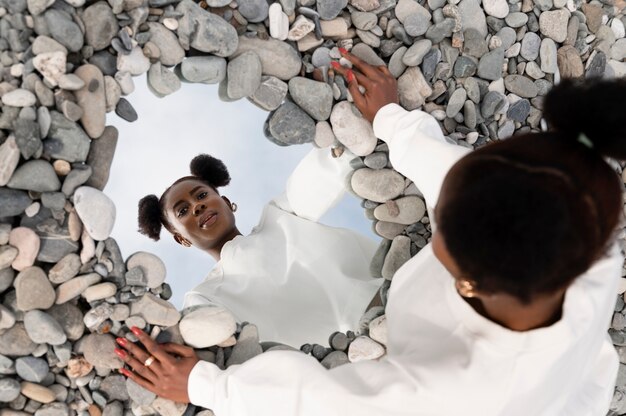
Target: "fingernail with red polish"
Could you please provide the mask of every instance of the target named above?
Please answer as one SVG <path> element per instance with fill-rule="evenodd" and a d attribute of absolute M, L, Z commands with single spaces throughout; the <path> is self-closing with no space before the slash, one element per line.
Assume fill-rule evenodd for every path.
<path fill-rule="evenodd" d="M 340 64 L 339 63 L 335 61 L 331 61 L 331 66 L 336 69 L 339 69 L 340 68 Z"/>
<path fill-rule="evenodd" d="M 124 358 L 126 357 L 126 352 L 120 349 L 116 348 L 115 347 L 114 351 L 119 357 Z"/>
<path fill-rule="evenodd" d="M 116 342 L 121 345 L 124 346 L 126 346 L 127 342 L 127 340 L 123 338 L 119 337 L 117 339 L 116 337 Z"/>
<path fill-rule="evenodd" d="M 338 48 L 340 53 L 343 55 L 343 54 L 347 54 L 348 52 L 345 48 L 339 47 L 341 48 Z"/>
<path fill-rule="evenodd" d="M 140 331 L 141 332 L 139 328 L 135 326 L 133 326 L 132 328 L 131 326 L 131 330 L 136 336 L 140 335 Z"/>
<path fill-rule="evenodd" d="M 348 82 L 353 82 L 355 79 L 354 73 L 350 70 L 348 70 L 347 73 L 347 78 Z"/>
<path fill-rule="evenodd" d="M 121 368 L 119 369 L 120 373 L 121 373 L 125 376 L 129 377 L 130 376 L 130 372 L 128 370 L 124 368 Z"/>

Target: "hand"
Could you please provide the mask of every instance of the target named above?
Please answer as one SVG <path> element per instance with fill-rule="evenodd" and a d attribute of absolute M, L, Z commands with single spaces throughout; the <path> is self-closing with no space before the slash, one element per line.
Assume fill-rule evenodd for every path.
<path fill-rule="evenodd" d="M 196 363 L 200 361 L 193 348 L 173 343 L 158 344 L 137 327 L 130 328 L 147 350 L 147 351 L 124 338 L 117 338 L 117 342 L 126 350 L 114 349 L 117 355 L 135 371 L 133 372 L 123 368 L 119 371 L 134 381 L 138 384 L 161 397 L 180 403 L 189 403 L 188 388 L 189 375 Z M 154 361 L 148 366 L 143 365 L 150 356 L 154 357 Z"/>
<path fill-rule="evenodd" d="M 373 122 L 375 116 L 379 109 L 388 104 L 393 103 L 399 103 L 397 82 L 386 66 L 373 66 L 365 62 L 359 58 L 349 53 L 344 49 L 340 47 L 340 51 L 345 58 L 349 60 L 358 71 L 353 70 L 343 67 L 338 63 L 333 61 L 331 64 L 336 72 L 344 76 L 348 82 L 348 88 L 352 96 L 354 103 L 366 119 Z M 365 93 L 362 94 L 359 89 L 359 84 L 365 88 Z"/>

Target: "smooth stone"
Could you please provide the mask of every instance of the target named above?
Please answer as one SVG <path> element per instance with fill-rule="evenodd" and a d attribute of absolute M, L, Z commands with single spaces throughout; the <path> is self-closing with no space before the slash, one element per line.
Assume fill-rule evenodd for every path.
<path fill-rule="evenodd" d="M 14 136 L 10 136 L 0 147 L 0 186 L 3 187 L 8 183 L 18 164 L 20 159 L 20 149 L 19 149 Z"/>
<path fill-rule="evenodd" d="M 379 343 L 386 346 L 388 342 L 387 329 L 387 321 L 385 315 L 381 315 L 373 320 L 369 324 L 369 330 L 368 334 L 370 338 Z"/>
<path fill-rule="evenodd" d="M 448 102 L 446 109 L 446 115 L 450 118 L 454 118 L 458 112 L 462 109 L 465 102 L 467 98 L 467 92 L 462 88 L 457 88 L 452 94 Z"/>
<path fill-rule="evenodd" d="M 327 37 L 337 37 L 342 38 L 348 36 L 348 24 L 345 19 L 340 17 L 330 20 L 324 20 L 320 21 L 320 25 L 322 36 Z M 316 27 L 314 25 L 313 29 Z"/>
<path fill-rule="evenodd" d="M 92 138 L 97 138 L 101 136 L 104 130 L 106 121 L 106 102 L 104 86 L 104 76 L 96 65 L 86 64 L 76 69 L 75 73 L 86 85 L 75 93 L 78 105 L 83 109 L 83 114 L 80 120 L 86 133 Z"/>
<path fill-rule="evenodd" d="M 497 133 L 497 137 L 500 139 L 504 139 L 509 137 L 514 133 L 515 127 L 514 123 L 512 120 L 508 120 L 498 129 Z"/>
<path fill-rule="evenodd" d="M 17 227 L 10 231 L 9 244 L 19 250 L 19 253 L 10 266 L 17 271 L 22 271 L 33 265 L 38 253 L 40 245 L 40 239 L 34 231 L 26 227 Z"/>
<path fill-rule="evenodd" d="M 155 288 L 161 285 L 165 281 L 166 275 L 166 270 L 165 265 L 161 259 L 153 254 L 145 252 L 137 252 L 129 257 L 126 264 L 128 271 L 136 267 L 140 268 L 143 274 L 147 279 L 147 286 L 150 288 Z"/>
<path fill-rule="evenodd" d="M 97 283 L 101 280 L 101 276 L 96 273 L 91 273 L 75 277 L 59 285 L 55 290 L 56 294 L 55 304 L 63 304 L 68 301 L 77 297 L 86 289 L 90 286 Z"/>
<path fill-rule="evenodd" d="M 430 20 L 431 18 L 431 13 L 424 7 L 414 0 L 399 0 L 395 7 L 395 14 L 397 18 L 400 22 L 404 24 L 406 18 L 413 14 L 420 14 L 426 17 Z"/>
<path fill-rule="evenodd" d="M 289 29 L 289 20 L 288 15 L 284 13 L 280 3 L 276 2 L 270 5 L 268 11 L 270 34 L 272 37 L 278 40 L 286 40 L 288 35 Z"/>
<path fill-rule="evenodd" d="M 557 63 L 561 77 L 566 78 L 577 78 L 584 75 L 584 67 L 579 53 L 575 47 L 569 45 L 565 45 L 558 49 L 557 54 Z"/>
<path fill-rule="evenodd" d="M 391 73 L 395 78 L 399 78 L 406 69 L 407 67 L 403 62 L 404 55 L 408 49 L 404 46 L 402 46 L 396 50 L 390 58 L 388 68 Z"/>
<path fill-rule="evenodd" d="M 59 51 L 49 52 L 39 54 L 33 58 L 33 66 L 40 72 L 51 87 L 57 86 L 57 81 L 61 75 L 65 74 L 66 68 L 66 53 Z M 48 94 L 52 93 L 47 90 Z"/>
<path fill-rule="evenodd" d="M 70 162 L 84 162 L 89 151 L 90 143 L 89 137 L 81 127 L 76 123 L 69 120 L 60 113 L 54 111 L 50 111 L 51 121 L 50 130 L 47 138 L 44 142 L 44 153 L 55 159 L 61 159 Z"/>
<path fill-rule="evenodd" d="M 109 369 L 117 369 L 123 367 L 124 363 L 115 353 L 114 350 L 117 346 L 113 336 L 106 334 L 88 334 L 83 340 L 81 344 L 85 359 L 94 366 Z"/>
<path fill-rule="evenodd" d="M 7 267 L 3 269 L 0 269 L 0 293 L 2 293 L 3 292 L 13 284 L 15 273 L 10 267 Z"/>
<path fill-rule="evenodd" d="M 392 1 L 388 0 L 387 1 L 383 0 L 383 4 L 378 0 L 350 0 L 350 4 L 356 9 L 363 12 L 376 12 L 381 13 L 394 7 L 395 5 L 395 0 Z"/>
<path fill-rule="evenodd" d="M 32 353 L 36 350 L 38 345 L 31 340 L 28 335 L 24 326 L 23 322 L 17 322 L 15 325 L 8 329 L 0 332 L 0 353 L 9 357 L 16 357 L 28 355 Z"/>
<path fill-rule="evenodd" d="M 511 47 L 517 40 L 517 34 L 515 30 L 509 27 L 504 27 L 498 31 L 496 35 L 501 41 L 501 49 L 505 50 Z"/>
<path fill-rule="evenodd" d="M 179 20 L 179 26 L 177 30 L 177 35 L 181 46 L 187 51 L 191 47 L 202 52 L 210 53 L 222 57 L 227 57 L 232 55 L 237 50 L 239 41 L 236 29 L 221 17 L 204 9 L 194 2 L 190 0 L 182 0 L 176 7 L 176 12 L 184 15 Z"/>
<path fill-rule="evenodd" d="M 451 37 L 458 22 L 451 18 L 445 18 L 444 20 L 434 25 L 429 27 L 425 35 L 429 39 L 435 44 L 439 43 L 446 38 Z"/>
<path fill-rule="evenodd" d="M 336 18 L 340 13 L 348 4 L 348 0 L 316 0 L 316 9 L 319 14 L 321 19 L 326 20 L 330 20 Z"/>
<path fill-rule="evenodd" d="M 281 105 L 285 98 L 288 90 L 288 84 L 278 78 L 271 76 L 264 76 L 261 77 L 261 83 L 255 92 L 247 98 L 252 102 L 252 103 L 267 111 L 272 111 L 276 109 Z"/>
<path fill-rule="evenodd" d="M 586 23 L 589 30 L 593 33 L 597 32 L 602 23 L 603 11 L 602 6 L 595 4 L 582 4 L 581 8 L 586 18 Z"/>
<path fill-rule="evenodd" d="M 495 91 L 489 91 L 484 97 L 481 106 L 481 113 L 483 118 L 487 119 L 491 117 L 495 114 L 499 112 L 505 107 L 506 103 L 506 97 L 502 93 Z"/>
<path fill-rule="evenodd" d="M 262 73 L 262 64 L 257 54 L 251 51 L 247 51 L 233 59 L 228 63 L 227 70 L 227 93 L 230 98 L 235 100 L 252 95 L 260 85 Z"/>
<path fill-rule="evenodd" d="M 227 61 L 223 58 L 214 56 L 194 56 L 183 60 L 181 66 L 181 72 L 183 77 L 190 82 L 201 82 L 209 84 L 213 84 L 221 82 L 226 76 Z"/>
<path fill-rule="evenodd" d="M 531 107 L 530 102 L 526 99 L 522 99 L 512 104 L 507 111 L 507 117 L 512 120 L 522 123 L 524 122 L 530 113 L 530 109 Z"/>
<path fill-rule="evenodd" d="M 73 201 L 77 213 L 90 236 L 95 240 L 106 240 L 110 235 L 114 224 L 116 213 L 115 205 L 111 199 L 102 192 L 97 189 L 86 186 L 80 186 L 74 193 Z"/>
<path fill-rule="evenodd" d="M 508 4 L 506 0 L 483 0 L 482 4 L 486 14 L 495 17 L 499 19 L 504 19 L 509 13 L 509 8 Z"/>
<path fill-rule="evenodd" d="M 485 13 L 480 5 L 478 0 L 462 0 L 458 5 L 458 9 L 461 16 L 463 30 L 472 29 L 477 30 L 483 37 L 487 36 L 488 32 Z"/>
<path fill-rule="evenodd" d="M 272 136 L 281 143 L 288 145 L 308 143 L 314 141 L 315 135 L 315 122 L 307 113 L 291 101 L 286 101 L 268 116 L 269 130 Z"/>
<path fill-rule="evenodd" d="M 7 245 L 0 247 L 0 269 L 8 268 L 17 257 L 19 252 L 17 248 Z"/>
<path fill-rule="evenodd" d="M 68 173 L 63 183 L 61 190 L 64 194 L 68 196 L 72 195 L 79 186 L 85 183 L 92 173 L 92 168 L 88 165 L 77 165 Z"/>
<path fill-rule="evenodd" d="M 104 1 L 100 1 L 84 9 L 82 16 L 85 28 L 85 37 L 87 44 L 97 51 L 107 48 L 110 45 L 112 40 L 116 35 L 119 29 L 118 21 L 110 6 Z"/>
<path fill-rule="evenodd" d="M 21 387 L 20 383 L 16 380 L 12 378 L 8 377 L 0 378 L 0 401 L 5 403 L 12 402 L 19 397 L 20 393 Z"/>
<path fill-rule="evenodd" d="M 536 34 L 532 32 L 528 32 L 522 40 L 521 45 L 520 55 L 528 61 L 533 61 L 539 56 L 539 52 L 541 44 L 541 38 Z"/>
<path fill-rule="evenodd" d="M 386 255 L 382 269 L 382 277 L 388 280 L 391 280 L 398 269 L 411 258 L 410 245 L 411 247 L 411 240 L 408 236 L 399 235 L 393 239 L 389 250 Z"/>
<path fill-rule="evenodd" d="M 378 221 L 375 225 L 375 232 L 380 236 L 386 239 L 391 240 L 402 233 L 406 227 L 402 224 L 399 224 L 391 222 L 382 221 Z"/>
<path fill-rule="evenodd" d="M 363 117 L 354 105 L 346 101 L 342 101 L 334 105 L 331 113 L 330 120 L 335 137 L 353 153 L 358 156 L 365 156 L 372 153 L 377 143 L 377 139 L 374 134 L 371 124 L 366 120 Z"/>
<path fill-rule="evenodd" d="M 385 63 L 372 48 L 368 45 L 364 43 L 360 43 L 355 45 L 350 52 L 352 55 L 356 56 L 364 61 L 369 64 L 375 66 L 385 65 Z"/>
<path fill-rule="evenodd" d="M 233 58 L 247 51 L 252 51 L 256 53 L 261 61 L 263 75 L 270 75 L 287 81 L 296 76 L 299 75 L 302 64 L 300 57 L 297 51 L 287 43 L 271 38 L 266 40 L 262 40 L 257 38 L 248 38 L 243 36 L 239 38 L 239 44 L 236 51 L 233 55 Z"/>
<path fill-rule="evenodd" d="M 33 342 L 38 343 L 46 343 L 52 345 L 59 345 L 64 343 L 67 339 L 66 335 L 61 325 L 50 315 L 40 310 L 29 310 L 24 316 L 24 323 L 26 331 Z"/>
<path fill-rule="evenodd" d="M 131 49 L 130 54 L 118 54 L 117 61 L 117 70 L 121 72 L 127 72 L 134 76 L 140 75 L 146 72 L 150 69 L 150 61 L 143 53 L 141 47 L 136 46 Z"/>
<path fill-rule="evenodd" d="M 132 106 L 129 101 L 122 97 L 118 102 L 117 106 L 115 108 L 115 113 L 121 118 L 129 122 L 133 122 L 138 119 L 138 115 L 135 110 Z"/>
<path fill-rule="evenodd" d="M 118 130 L 113 126 L 107 126 L 104 131 L 103 135 L 96 140 L 92 142 L 86 163 L 92 168 L 92 172 L 85 183 L 85 185 L 95 188 L 99 190 L 103 190 L 108 181 L 110 171 L 114 155 L 118 137 Z"/>
<path fill-rule="evenodd" d="M 372 169 L 382 169 L 386 167 L 388 163 L 388 155 L 384 152 L 375 152 L 365 157 L 364 162 L 365 166 Z"/>
<path fill-rule="evenodd" d="M 513 28 L 519 28 L 523 26 L 528 22 L 529 18 L 527 14 L 520 12 L 515 12 L 508 14 L 505 19 L 506 24 L 510 27 Z"/>
<path fill-rule="evenodd" d="M 59 77 L 58 82 L 60 88 L 63 89 L 73 91 L 79 90 L 85 86 L 85 84 L 83 80 L 74 74 L 64 74 Z"/>
<path fill-rule="evenodd" d="M 180 403 L 160 397 L 158 397 L 151 403 L 150 407 L 156 411 L 158 415 L 167 416 L 183 416 L 186 412 L 188 405 L 187 403 Z"/>
<path fill-rule="evenodd" d="M 429 50 L 432 46 L 432 42 L 427 39 L 423 39 L 417 41 L 407 50 L 402 59 L 403 64 L 407 66 L 416 66 L 421 64 L 424 57 Z"/>
<path fill-rule="evenodd" d="M 36 98 L 35 94 L 25 89 L 16 89 L 3 95 L 2 96 L 2 102 L 4 105 L 16 107 L 26 107 L 35 105 L 37 99 Z"/>
<path fill-rule="evenodd" d="M 404 180 L 400 174 L 390 169 L 373 170 L 375 169 L 364 168 L 356 170 L 351 178 L 351 186 L 354 192 L 359 196 L 364 199 L 382 203 L 395 198 L 402 194 L 404 190 Z"/>
<path fill-rule="evenodd" d="M 22 191 L 10 189 L 4 187 L 0 187 L 0 199 L 2 200 L 2 204 L 0 204 L 0 217 L 8 217 L 22 214 L 24 211 L 32 202 L 27 193 Z"/>
<path fill-rule="evenodd" d="M 0 304 L 0 330 L 8 329 L 14 326 L 16 321 L 16 317 L 14 313 L 10 310 L 4 306 Z M 0 374 L 2 373 L 0 370 Z"/>
<path fill-rule="evenodd" d="M 158 298 L 154 295 L 150 293 L 146 293 L 141 298 L 130 305 L 130 311 L 131 315 L 139 315 L 148 323 L 154 325 L 170 326 L 177 324 L 180 319 L 180 314 L 172 304 L 162 299 Z"/>
<path fill-rule="evenodd" d="M 55 294 L 53 289 L 44 271 L 38 267 L 29 267 L 20 272 L 17 276 L 14 283 L 17 302 L 17 308 L 22 311 L 28 311 L 34 309 L 48 309 L 54 304 Z"/>
<path fill-rule="evenodd" d="M 374 360 L 382 357 L 385 353 L 385 348 L 370 338 L 363 336 L 359 336 L 351 343 L 348 352 L 348 358 L 351 363 L 367 360 Z"/>
<path fill-rule="evenodd" d="M 236 327 L 236 322 L 234 316 L 225 308 L 218 306 L 203 306 L 187 314 L 180 320 L 179 327 L 180 331 L 185 343 L 196 348 L 205 348 L 222 343 L 235 333 Z"/>
<path fill-rule="evenodd" d="M 316 129 L 314 143 L 320 148 L 324 148 L 329 147 L 335 143 L 336 138 L 329 123 L 327 121 L 323 121 L 316 124 Z"/>
<path fill-rule="evenodd" d="M 541 70 L 546 73 L 550 73 L 552 74 L 556 73 L 558 69 L 557 60 L 557 48 L 555 42 L 551 39 L 545 38 L 541 40 L 540 52 Z"/>
<path fill-rule="evenodd" d="M 182 62 L 185 55 L 185 50 L 181 47 L 175 34 L 160 23 L 152 22 L 148 22 L 147 24 L 149 28 L 150 38 L 150 42 L 153 42 L 160 49 L 160 55 L 159 59 L 162 64 L 166 66 L 172 66 Z"/>
<path fill-rule="evenodd" d="M 509 75 L 504 78 L 505 87 L 511 92 L 523 98 L 532 98 L 536 97 L 538 93 L 538 89 L 532 80 L 526 77 L 519 75 Z"/>
<path fill-rule="evenodd" d="M 543 12 L 539 17 L 539 25 L 541 34 L 559 43 L 564 42 L 567 36 L 567 30 L 570 13 L 567 9 L 561 9 L 557 10 Z"/>
<path fill-rule="evenodd" d="M 382 204 L 375 208 L 374 213 L 375 218 L 381 221 L 396 223 L 406 225 L 412 224 L 420 220 L 425 214 L 426 210 L 424 202 L 418 196 L 407 196 L 393 201 L 397 206 L 399 213 L 392 212 L 387 204 Z"/>
<path fill-rule="evenodd" d="M 288 86 L 289 92 L 295 103 L 297 104 L 306 112 L 317 121 L 323 121 L 329 118 L 332 110 L 333 96 L 332 88 L 328 84 L 301 77 L 294 77 L 289 81 Z"/>
<path fill-rule="evenodd" d="M 70 415 L 70 409 L 66 403 L 55 402 L 53 403 L 45 404 L 36 411 L 34 415 L 37 416 L 66 416 Z M 53 385 L 48 388 L 55 394 L 55 400 L 59 400 L 58 394 L 56 392 L 52 387 L 55 386 L 60 386 L 58 385 Z"/>
<path fill-rule="evenodd" d="M 238 4 L 238 9 L 237 9 L 246 20 L 253 23 L 263 22 L 269 15 L 269 6 L 267 0 L 239 0 L 237 4 Z"/>
<path fill-rule="evenodd" d="M 404 28 L 407 34 L 412 37 L 418 37 L 424 35 L 427 31 L 431 24 L 430 19 L 430 13 L 426 14 L 422 13 L 413 13 L 404 18 Z"/>
<path fill-rule="evenodd" d="M 127 377 L 126 383 L 126 387 L 129 396 L 131 400 L 139 405 L 148 406 L 153 403 L 156 397 L 156 394 L 146 389 L 135 382 L 131 379 Z"/>
<path fill-rule="evenodd" d="M 330 66 L 331 61 L 330 52 L 328 48 L 321 47 L 316 49 L 315 49 L 311 57 L 311 63 L 317 68 Z"/>
<path fill-rule="evenodd" d="M 81 338 L 85 330 L 85 326 L 83 322 L 83 314 L 79 308 L 71 303 L 67 302 L 60 305 L 54 305 L 49 309 L 46 312 L 60 324 L 69 341 L 76 341 Z"/>
<path fill-rule="evenodd" d="M 481 56 L 478 66 L 477 75 L 481 78 L 492 81 L 500 79 L 502 77 L 504 58 L 504 50 L 501 48 L 497 48 Z"/>
<path fill-rule="evenodd" d="M 401 106 L 410 111 L 416 109 L 424 104 L 425 98 L 430 96 L 433 90 L 421 71 L 419 67 L 409 67 L 400 77 L 398 80 L 398 91 Z"/>
<path fill-rule="evenodd" d="M 122 375 L 109 375 L 103 379 L 101 384 L 99 390 L 106 394 L 109 401 L 114 400 L 124 401 L 130 399 L 126 385 L 126 378 Z M 120 407 L 120 416 L 122 416 Z M 106 413 L 106 410 L 103 412 Z"/>
<path fill-rule="evenodd" d="M 115 284 L 110 282 L 106 282 L 91 286 L 84 290 L 80 295 L 88 302 L 93 302 L 97 300 L 105 299 L 115 295 L 117 291 L 117 288 Z"/>
<path fill-rule="evenodd" d="M 460 78 L 466 78 L 472 76 L 476 73 L 477 69 L 477 62 L 474 58 L 467 56 L 459 56 L 456 60 L 454 65 L 453 72 L 455 77 Z"/>
<path fill-rule="evenodd" d="M 84 46 L 84 37 L 82 32 L 77 23 L 75 23 L 67 13 L 61 10 L 54 9 L 50 9 L 45 12 L 44 17 L 49 33 L 53 39 L 60 43 L 72 52 L 78 52 Z"/>
<path fill-rule="evenodd" d="M 148 73 L 148 85 L 153 93 L 158 97 L 163 97 L 173 93 L 179 90 L 181 86 L 181 81 L 172 71 L 163 66 L 159 61 L 150 66 Z"/>
<path fill-rule="evenodd" d="M 233 348 L 231 355 L 227 362 L 227 366 L 229 366 L 243 363 L 252 358 L 264 352 L 259 342 L 259 337 L 258 328 L 252 324 L 248 324 L 242 328 L 236 343 Z"/>
<path fill-rule="evenodd" d="M 345 352 L 341 351 L 332 351 L 322 359 L 321 363 L 325 368 L 330 369 L 346 364 L 350 362 L 348 356 Z"/>
<path fill-rule="evenodd" d="M 353 25 L 357 28 L 363 30 L 369 30 L 373 28 L 377 25 L 378 19 L 376 14 L 369 12 L 364 12 L 356 11 L 351 14 L 351 20 Z"/>
<path fill-rule="evenodd" d="M 617 39 L 624 38 L 626 35 L 626 30 L 624 22 L 623 23 L 621 19 L 613 18 L 610 27 L 614 34 Z"/>
<path fill-rule="evenodd" d="M 67 48 L 55 40 L 47 36 L 43 35 L 40 35 L 36 37 L 31 46 L 32 54 L 37 55 L 44 53 L 57 52 L 62 52 L 62 54 L 66 56 L 68 52 Z"/>
<path fill-rule="evenodd" d="M 40 358 L 30 356 L 18 358 L 15 362 L 15 369 L 18 375 L 23 379 L 30 382 L 41 383 L 47 375 L 49 371 L 49 367 L 46 361 Z"/>
<path fill-rule="evenodd" d="M 464 37 L 464 41 L 462 49 L 463 53 L 470 56 L 477 58 L 481 57 L 488 52 L 488 47 L 487 43 L 482 35 L 477 31 L 473 29 L 468 29 L 463 32 Z"/>
<path fill-rule="evenodd" d="M 25 381 L 21 382 L 21 394 L 28 398 L 41 403 L 50 403 L 56 400 L 56 396 L 54 391 L 42 385 L 37 384 Z"/>

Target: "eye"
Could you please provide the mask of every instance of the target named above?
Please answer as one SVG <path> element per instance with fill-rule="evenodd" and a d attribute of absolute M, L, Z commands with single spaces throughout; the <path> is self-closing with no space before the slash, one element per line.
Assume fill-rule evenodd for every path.
<path fill-rule="evenodd" d="M 208 194 L 208 192 L 202 192 L 197 196 L 198 200 L 205 198 Z"/>
<path fill-rule="evenodd" d="M 181 216 L 185 215 L 187 211 L 187 207 L 184 207 L 182 208 L 178 211 L 177 216 L 178 217 L 180 218 Z"/>

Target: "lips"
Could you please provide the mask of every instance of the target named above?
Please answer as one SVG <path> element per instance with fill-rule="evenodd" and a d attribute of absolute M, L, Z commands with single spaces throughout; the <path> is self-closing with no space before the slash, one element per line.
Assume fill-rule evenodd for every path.
<path fill-rule="evenodd" d="M 201 218 L 199 222 L 199 227 L 202 228 L 206 228 L 212 225 L 216 222 L 217 218 L 217 212 L 213 211 L 209 211 L 204 215 Z"/>

